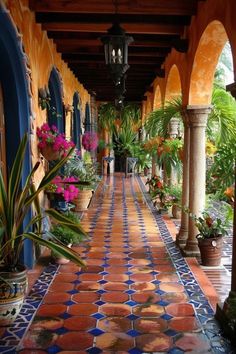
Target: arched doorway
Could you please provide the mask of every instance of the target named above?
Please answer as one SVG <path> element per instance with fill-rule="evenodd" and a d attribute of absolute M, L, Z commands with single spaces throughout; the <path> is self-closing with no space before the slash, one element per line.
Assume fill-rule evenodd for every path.
<path fill-rule="evenodd" d="M 53 66 L 49 79 L 49 84 L 48 84 L 50 95 L 51 100 L 50 101 L 50 107 L 48 110 L 48 122 L 50 126 L 54 125 L 58 128 L 59 132 L 64 133 L 65 131 L 65 121 L 63 105 L 62 100 L 62 83 L 59 74 L 58 70 L 54 67 Z"/>
<path fill-rule="evenodd" d="M 6 175 L 11 167 L 22 137 L 25 132 L 29 132 L 30 112 L 28 85 L 26 77 L 26 69 L 25 64 L 26 60 L 25 54 L 22 49 L 22 44 L 20 41 L 20 37 L 12 23 L 9 15 L 1 5 L 0 8 L 0 55 L 1 59 L 0 66 L 0 75 L 1 95 L 2 99 L 1 103 L 2 111 L 2 115 L 1 134 L 4 134 L 4 139 L 1 139 L 1 154 L 4 147 L 6 152 L 5 157 Z M 27 266 L 31 267 L 33 264 L 33 250 L 31 240 L 26 240 L 24 244 L 22 255 L 22 260 Z M 23 183 L 30 170 L 30 158 L 29 145 L 26 152 L 23 170 Z M 27 219 L 25 222 L 28 223 Z"/>
<path fill-rule="evenodd" d="M 91 121 L 90 112 L 90 108 L 88 103 L 86 103 L 85 110 L 85 121 L 84 125 L 85 131 L 90 131 L 92 130 Z"/>
<path fill-rule="evenodd" d="M 80 108 L 81 104 L 79 95 L 77 92 L 74 94 L 73 101 L 73 110 L 72 129 L 72 139 L 76 145 L 77 149 L 80 150 L 81 150 L 81 117 Z"/>

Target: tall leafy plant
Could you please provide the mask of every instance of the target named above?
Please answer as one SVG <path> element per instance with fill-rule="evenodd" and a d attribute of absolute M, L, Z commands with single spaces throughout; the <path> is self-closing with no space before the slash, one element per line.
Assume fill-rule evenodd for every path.
<path fill-rule="evenodd" d="M 9 177 L 8 186 L 5 185 L 2 175 L 0 171 L 0 263 L 8 270 L 16 271 L 19 264 L 20 252 L 23 246 L 24 240 L 28 238 L 37 244 L 45 246 L 71 260 L 79 265 L 83 265 L 83 262 L 77 253 L 63 245 L 52 240 L 43 238 L 41 225 L 42 225 L 43 214 L 38 199 L 39 195 L 48 185 L 57 174 L 60 169 L 64 164 L 72 152 L 73 149 L 50 170 L 45 175 L 40 182 L 37 188 L 33 185 L 33 178 L 40 164 L 38 161 L 30 172 L 22 187 L 22 178 L 24 158 L 27 144 L 27 135 L 25 134 L 18 149 Z M 44 213 L 52 218 L 58 223 L 62 225 L 66 225 L 68 228 L 85 236 L 88 236 L 80 225 L 70 220 L 65 216 L 52 209 L 47 209 Z M 26 226 L 25 224 L 26 216 L 30 211 L 34 206 L 34 215 Z"/>

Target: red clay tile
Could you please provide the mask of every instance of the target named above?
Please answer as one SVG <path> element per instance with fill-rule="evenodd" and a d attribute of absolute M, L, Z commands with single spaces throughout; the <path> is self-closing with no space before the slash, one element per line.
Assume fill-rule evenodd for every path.
<path fill-rule="evenodd" d="M 151 291 L 156 289 L 156 288 L 155 284 L 151 283 L 144 282 L 140 282 L 140 283 L 133 284 L 132 283 L 131 288 L 134 290 L 142 292 L 143 291 Z"/>
<path fill-rule="evenodd" d="M 88 259 L 102 259 L 104 257 L 105 253 L 106 252 L 89 252 L 87 255 Z"/>
<path fill-rule="evenodd" d="M 133 259 L 128 262 L 128 263 L 132 265 L 147 265 L 151 263 L 151 261 L 146 259 Z"/>
<path fill-rule="evenodd" d="M 178 283 L 163 283 L 159 285 L 160 289 L 166 292 L 173 292 L 175 293 L 184 292 L 184 286 Z"/>
<path fill-rule="evenodd" d="M 179 303 L 184 302 L 184 303 L 186 302 L 188 298 L 186 294 L 184 293 L 165 293 L 167 294 L 163 294 L 162 297 L 163 300 L 170 303 Z"/>
<path fill-rule="evenodd" d="M 58 274 L 55 278 L 53 283 L 55 284 L 56 283 L 70 283 L 78 279 L 78 276 L 76 274 L 72 274 L 64 273 L 62 274 Z"/>
<path fill-rule="evenodd" d="M 72 316 L 74 317 L 69 318 L 64 321 L 64 327 L 72 331 L 87 331 L 91 328 L 97 327 L 96 326 L 96 319 L 95 319 L 91 317 L 84 316 L 80 317 L 76 316 Z"/>
<path fill-rule="evenodd" d="M 171 265 L 167 265 L 169 264 L 165 265 L 155 265 L 154 264 L 153 269 L 159 272 L 171 272 L 175 271 L 175 267 Z"/>
<path fill-rule="evenodd" d="M 59 336 L 57 340 L 56 341 L 56 345 L 57 345 L 61 348 L 67 350 L 81 350 L 86 349 L 92 346 L 93 344 L 93 336 L 87 333 L 73 332 L 69 332 L 67 333 Z"/>
<path fill-rule="evenodd" d="M 118 333 L 106 333 L 101 335 L 96 338 L 96 346 L 103 350 L 104 349 L 112 350 L 110 351 L 113 353 L 117 353 L 120 351 L 129 350 L 134 347 L 134 339 L 126 334 L 116 332 Z"/>
<path fill-rule="evenodd" d="M 81 274 L 79 277 L 79 280 L 82 281 L 97 281 L 102 280 L 103 276 L 98 274 L 92 273 L 83 273 L 85 274 Z"/>
<path fill-rule="evenodd" d="M 24 349 L 26 350 L 21 350 L 17 353 L 24 354 L 45 354 L 49 352 L 41 350 L 36 350 L 28 349 L 30 350 Z"/>
<path fill-rule="evenodd" d="M 119 282 L 124 282 L 128 280 L 129 280 L 129 279 L 128 275 L 122 274 L 108 274 L 110 275 L 105 275 L 104 278 L 106 281 Z"/>
<path fill-rule="evenodd" d="M 130 276 L 130 278 L 132 281 L 139 282 L 151 282 L 153 279 L 154 281 L 154 279 L 153 275 L 149 274 L 134 274 Z"/>
<path fill-rule="evenodd" d="M 81 292 L 72 296 L 72 300 L 79 303 L 92 303 L 98 300 L 99 300 L 100 297 L 99 294 L 92 292 Z"/>
<path fill-rule="evenodd" d="M 100 289 L 100 284 L 95 282 L 83 282 L 79 284 L 76 288 L 77 290 L 84 291 L 96 291 Z"/>
<path fill-rule="evenodd" d="M 63 313 L 66 312 L 67 308 L 67 306 L 62 304 L 44 304 L 43 306 L 42 304 L 37 312 L 37 316 L 49 316 L 47 317 L 54 316 L 58 316 Z"/>
<path fill-rule="evenodd" d="M 116 266 L 112 266 L 106 269 L 106 271 L 110 274 L 125 274 L 123 273 L 127 272 L 127 268 L 125 267 L 118 266 L 114 267 Z"/>
<path fill-rule="evenodd" d="M 61 283 L 61 284 L 57 282 L 58 283 L 55 283 L 53 282 L 49 289 L 49 292 L 66 292 L 70 291 L 74 289 L 74 284 L 68 283 Z"/>
<path fill-rule="evenodd" d="M 194 309 L 192 304 L 185 303 L 181 303 L 179 304 L 171 304 L 166 307 L 166 311 L 168 314 L 173 316 L 176 317 L 194 316 Z"/>
<path fill-rule="evenodd" d="M 128 289 L 128 285 L 120 282 L 110 282 L 106 284 L 104 284 L 103 288 L 105 289 L 103 290 L 112 291 L 124 291 Z"/>
<path fill-rule="evenodd" d="M 104 269 L 103 267 L 94 265 L 87 265 L 86 268 L 85 267 L 82 271 L 82 273 L 99 273 L 103 271 Z"/>
<path fill-rule="evenodd" d="M 87 354 L 87 351 L 76 351 L 78 350 L 74 351 L 70 351 L 72 350 L 66 351 L 68 350 L 64 351 L 65 350 L 61 351 L 60 350 L 60 354 Z M 33 352 L 32 354 L 34 354 Z"/>
<path fill-rule="evenodd" d="M 45 304 L 54 303 L 63 303 L 70 300 L 71 299 L 71 295 L 67 293 L 61 292 L 48 292 L 45 296 L 43 301 Z"/>
<path fill-rule="evenodd" d="M 127 305 L 123 304 L 114 304 L 110 303 L 112 304 L 106 304 L 101 306 L 100 308 L 100 312 L 108 316 L 126 316 L 130 314 L 131 312 L 131 307 Z"/>
<path fill-rule="evenodd" d="M 61 265 L 59 269 L 59 273 L 72 273 L 79 272 L 81 269 L 82 268 L 77 265 L 70 262 L 70 263 L 63 265 Z"/>
<path fill-rule="evenodd" d="M 159 281 L 166 283 L 167 282 L 178 282 L 180 280 L 177 274 L 175 273 L 160 273 L 162 274 L 157 274 L 156 277 Z"/>
<path fill-rule="evenodd" d="M 86 259 L 86 264 L 88 265 L 92 265 L 99 266 L 104 262 L 100 259 Z"/>
<path fill-rule="evenodd" d="M 156 294 L 153 292 L 148 291 L 146 292 L 136 293 L 131 295 L 133 301 L 135 301 L 139 303 L 154 303 L 161 300 L 161 299 L 160 295 Z"/>
<path fill-rule="evenodd" d="M 125 302 L 129 300 L 129 296 L 125 293 L 116 291 L 116 292 L 114 291 L 110 293 L 106 293 L 102 295 L 101 300 L 105 302 L 120 303 L 121 303 Z"/>
<path fill-rule="evenodd" d="M 164 307 L 159 305 L 153 304 L 142 304 L 144 305 L 139 305 L 134 308 L 133 311 L 134 314 L 141 317 L 153 317 L 160 316 L 165 313 L 164 308 Z"/>
<path fill-rule="evenodd" d="M 35 316 L 34 321 L 31 327 L 32 328 L 42 328 L 50 330 L 55 330 L 61 327 L 63 327 L 64 320 L 59 317 L 41 317 Z"/>
<path fill-rule="evenodd" d="M 129 319 L 122 317 L 107 317 L 104 319 L 100 320 L 97 326 L 102 330 L 105 332 L 117 332 L 124 333 L 132 329 L 131 321 Z"/>
<path fill-rule="evenodd" d="M 97 312 L 98 308 L 99 307 L 93 304 L 87 303 L 81 303 L 79 304 L 75 304 L 70 306 L 68 310 L 68 313 L 72 315 L 79 316 L 90 315 Z"/>
<path fill-rule="evenodd" d="M 158 336 L 155 334 L 144 334 L 139 336 L 136 338 L 137 348 L 145 352 L 162 352 L 167 351 L 171 348 L 172 344 L 172 339 L 169 337 L 163 334 L 158 334 Z"/>
<path fill-rule="evenodd" d="M 180 317 L 178 318 L 174 318 L 169 321 L 169 328 L 173 329 L 180 332 L 184 332 L 193 331 L 199 328 L 199 325 L 195 317 Z"/>
<path fill-rule="evenodd" d="M 210 347 L 209 343 L 203 335 L 199 334 L 185 333 L 180 339 L 176 341 L 175 345 L 181 349 L 187 352 L 200 353 L 207 353 L 210 351 Z"/>
<path fill-rule="evenodd" d="M 164 332 L 167 328 L 167 321 L 161 318 L 142 318 L 134 321 L 134 328 L 138 331 L 142 333 L 157 333 Z"/>
<path fill-rule="evenodd" d="M 122 266 L 126 264 L 128 262 L 124 259 L 116 259 L 115 258 L 107 260 L 107 263 L 110 265 L 120 265 Z"/>
<path fill-rule="evenodd" d="M 49 335 L 45 337 L 45 329 L 41 328 L 34 327 L 30 327 L 30 328 L 26 334 L 23 338 L 21 345 L 22 348 L 26 349 L 30 349 L 32 354 L 32 349 L 45 349 L 51 345 L 54 345 L 58 337 L 57 333 L 52 333 Z"/>
<path fill-rule="evenodd" d="M 129 267 L 129 271 L 130 271 L 135 274 L 137 273 L 141 273 L 144 274 L 149 273 L 153 271 L 153 269 L 154 268 L 150 267 L 144 265 L 142 266 L 138 266 L 130 268 Z"/>

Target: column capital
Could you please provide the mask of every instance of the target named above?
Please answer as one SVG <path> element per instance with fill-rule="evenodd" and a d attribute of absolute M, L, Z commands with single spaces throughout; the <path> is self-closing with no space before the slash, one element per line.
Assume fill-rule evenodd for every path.
<path fill-rule="evenodd" d="M 210 105 L 188 105 L 186 108 L 186 112 L 188 116 L 190 126 L 193 127 L 206 127 L 208 116 L 210 113 L 212 109 L 212 106 Z"/>
<path fill-rule="evenodd" d="M 181 115 L 183 120 L 184 126 L 184 127 L 188 128 L 190 127 L 190 123 L 188 114 L 187 110 L 187 106 L 183 106 L 181 110 Z"/>
<path fill-rule="evenodd" d="M 226 90 L 230 92 L 232 96 L 236 99 L 236 82 L 233 83 L 226 86 Z"/>

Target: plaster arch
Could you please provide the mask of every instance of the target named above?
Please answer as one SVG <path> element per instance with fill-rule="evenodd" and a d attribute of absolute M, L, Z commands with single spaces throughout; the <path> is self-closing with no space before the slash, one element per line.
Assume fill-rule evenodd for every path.
<path fill-rule="evenodd" d="M 58 128 L 59 132 L 64 133 L 65 131 L 65 121 L 63 103 L 63 86 L 61 77 L 59 72 L 56 67 L 53 67 L 51 71 L 48 83 L 48 86 L 50 94 L 51 101 L 50 102 L 50 109 L 48 109 L 48 121 L 50 126 L 54 125 Z"/>
<path fill-rule="evenodd" d="M 211 103 L 212 90 L 215 72 L 218 61 L 223 49 L 225 45 L 228 40 L 228 37 L 225 28 L 221 22 L 216 20 L 208 24 L 201 37 L 195 54 L 191 73 L 190 77 L 189 96 L 189 100 L 188 98 L 189 105 L 207 105 Z"/>
<path fill-rule="evenodd" d="M 172 99 L 179 97 L 182 95 L 182 88 L 180 74 L 177 66 L 174 64 L 171 68 L 168 74 L 166 82 L 166 86 L 164 100 L 165 103 L 171 100 Z"/>
<path fill-rule="evenodd" d="M 153 106 L 153 110 L 155 110 L 161 107 L 162 105 L 162 100 L 160 87 L 161 86 L 157 85 L 154 92 Z"/>

